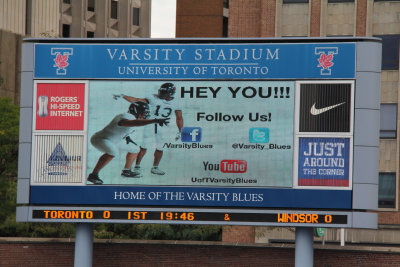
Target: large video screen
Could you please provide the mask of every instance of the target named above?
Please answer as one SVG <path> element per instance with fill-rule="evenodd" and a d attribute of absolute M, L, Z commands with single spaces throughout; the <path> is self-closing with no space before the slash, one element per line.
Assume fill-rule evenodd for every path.
<path fill-rule="evenodd" d="M 96 173 L 105 185 L 152 185 L 238 187 L 248 186 L 255 187 L 293 187 L 293 172 L 294 82 L 276 81 L 91 81 L 89 85 L 87 161 L 87 174 Z M 147 124 L 143 125 L 133 123 L 129 126 L 121 126 L 121 121 L 135 121 Z M 146 119 L 139 112 L 142 107 L 148 108 Z M 165 88 L 170 88 L 170 93 L 162 94 Z M 166 118 L 165 123 L 155 121 Z"/>

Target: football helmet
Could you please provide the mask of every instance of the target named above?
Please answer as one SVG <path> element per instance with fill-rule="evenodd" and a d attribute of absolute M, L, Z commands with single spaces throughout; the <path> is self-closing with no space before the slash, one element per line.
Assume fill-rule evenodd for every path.
<path fill-rule="evenodd" d="M 173 98 L 173 96 L 175 93 L 175 88 L 174 84 L 170 83 L 165 83 L 161 85 L 158 91 L 158 96 L 161 98 L 165 99 L 169 98 Z"/>
<path fill-rule="evenodd" d="M 135 116 L 137 118 L 141 115 L 143 115 L 143 119 L 145 119 L 149 118 L 150 114 L 149 104 L 143 102 L 137 101 L 138 102 L 134 102 L 129 106 L 129 110 L 128 112 Z"/>

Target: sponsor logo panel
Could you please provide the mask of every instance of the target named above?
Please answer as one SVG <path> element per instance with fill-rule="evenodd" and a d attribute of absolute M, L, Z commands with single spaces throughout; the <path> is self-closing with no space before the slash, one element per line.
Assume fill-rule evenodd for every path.
<path fill-rule="evenodd" d="M 37 83 L 36 112 L 36 130 L 84 130 L 84 114 L 85 92 L 85 84 L 75 83 Z"/>
<path fill-rule="evenodd" d="M 350 174 L 349 170 L 350 156 L 350 138 L 308 138 L 299 138 L 298 186 L 332 186 L 345 187 L 349 186 Z"/>
<path fill-rule="evenodd" d="M 352 101 L 351 96 L 351 84 L 347 83 L 343 84 L 316 84 L 301 84 L 300 93 L 300 119 L 299 128 L 300 132 L 350 132 L 351 106 Z"/>
<path fill-rule="evenodd" d="M 33 183 L 37 184 L 44 183 L 82 183 L 83 167 L 83 150 L 84 136 L 69 136 L 61 135 L 57 136 L 49 135 L 38 135 L 34 137 L 35 146 L 34 157 L 34 167 Z"/>

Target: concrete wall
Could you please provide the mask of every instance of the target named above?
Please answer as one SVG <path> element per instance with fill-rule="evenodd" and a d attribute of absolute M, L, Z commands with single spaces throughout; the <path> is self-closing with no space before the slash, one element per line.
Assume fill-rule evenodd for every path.
<path fill-rule="evenodd" d="M 0 3 L 0 28 L 17 34 L 24 35 L 26 34 L 33 37 L 57 37 L 59 33 L 59 6 L 60 0 L 2 0 Z"/>
<path fill-rule="evenodd" d="M 347 35 L 352 36 L 355 32 L 355 3 L 332 3 L 328 5 L 327 9 L 326 24 L 326 35 L 328 36 Z"/>
<path fill-rule="evenodd" d="M 278 16 L 282 19 L 281 26 L 281 30 L 280 35 L 287 37 L 288 36 L 304 36 L 302 37 L 308 36 L 309 28 L 309 5 L 302 3 L 300 4 L 286 4 L 282 6 L 282 16 Z"/>
<path fill-rule="evenodd" d="M 383 70 L 381 73 L 381 102 L 384 103 L 390 103 L 397 102 L 398 97 L 399 75 L 399 71 L 397 70 Z"/>
<path fill-rule="evenodd" d="M 28 24 L 27 35 L 34 37 L 59 37 L 60 5 L 60 1 L 48 0 L 30 0 L 29 6 L 27 8 Z"/>
<path fill-rule="evenodd" d="M 392 140 L 388 139 L 390 140 L 382 140 L 380 141 L 379 150 L 379 170 L 382 172 L 395 172 L 396 168 L 396 145 L 397 141 L 396 140 Z"/>
<path fill-rule="evenodd" d="M 26 19 L 25 15 L 26 11 L 26 0 L 2 0 L 0 3 L 0 29 L 6 29 L 12 32 L 20 34 L 25 34 Z"/>
<path fill-rule="evenodd" d="M 1 30 L 0 31 L 0 75 L 4 81 L 0 86 L 0 97 L 8 97 L 13 99 L 15 104 L 19 104 L 20 98 L 20 84 L 21 62 L 21 52 L 22 36 L 17 34 Z"/>
<path fill-rule="evenodd" d="M 15 33 L 32 37 L 58 37 L 62 36 L 62 24 L 70 25 L 70 37 L 87 37 L 87 31 L 95 32 L 95 37 L 150 37 L 150 17 L 151 9 L 149 0 L 119 0 L 118 20 L 110 18 L 110 1 L 100 0 L 95 0 L 95 11 L 87 11 L 88 0 L 71 0 L 71 4 L 65 3 L 61 0 L 0 0 L 0 28 Z M 132 7 L 140 8 L 140 26 L 132 25 Z"/>
<path fill-rule="evenodd" d="M 399 34 L 400 32 L 399 21 L 400 3 L 396 2 L 386 1 L 381 2 L 375 2 L 373 6 L 373 30 L 374 34 Z"/>

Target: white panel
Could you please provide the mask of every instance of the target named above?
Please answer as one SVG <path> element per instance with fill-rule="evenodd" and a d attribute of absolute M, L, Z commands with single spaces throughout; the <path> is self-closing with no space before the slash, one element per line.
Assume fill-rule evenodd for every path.
<path fill-rule="evenodd" d="M 83 173 L 83 160 L 84 140 L 84 136 L 80 135 L 70 136 L 72 135 L 35 135 L 33 142 L 34 142 L 32 172 L 32 184 L 53 184 L 76 183 L 82 183 Z"/>

